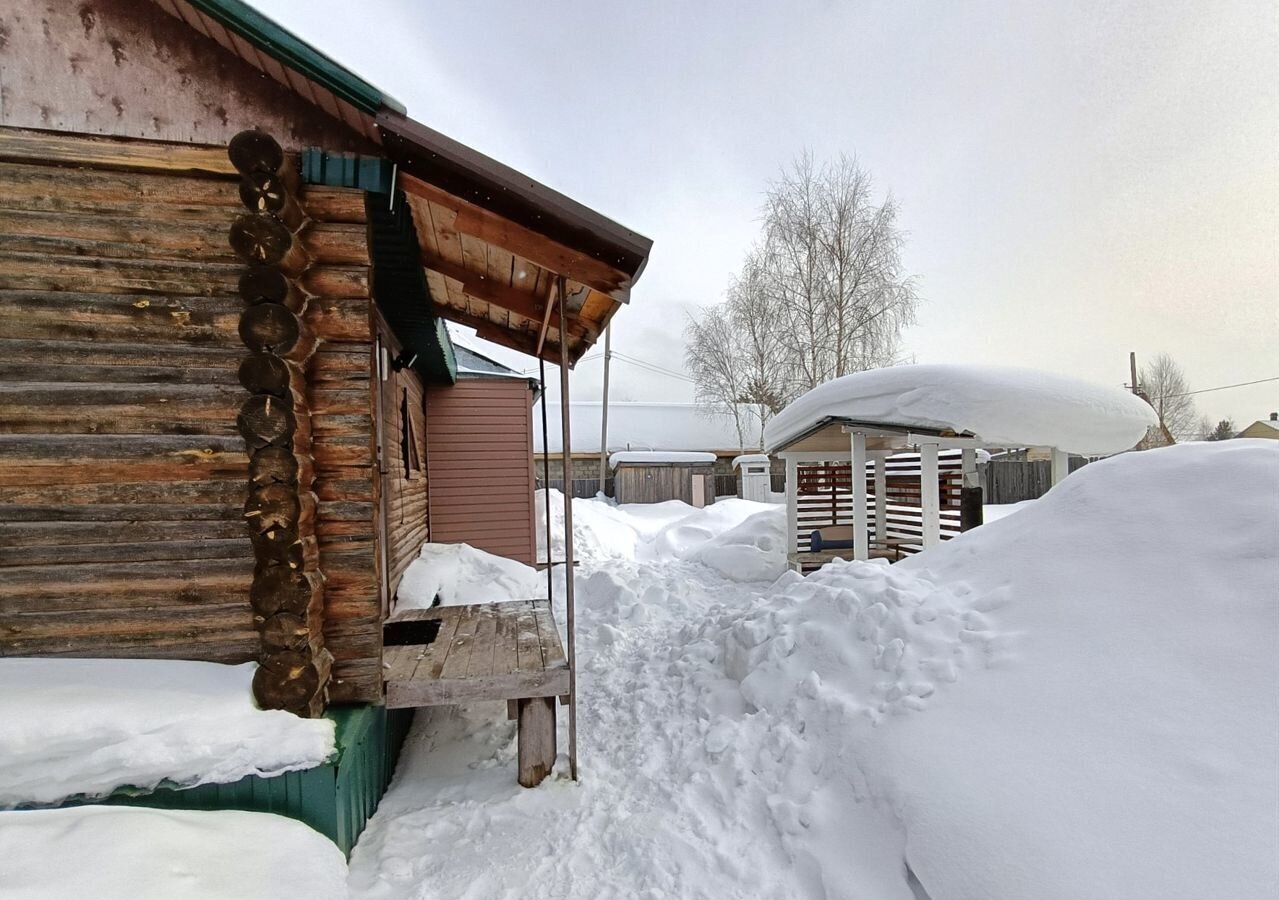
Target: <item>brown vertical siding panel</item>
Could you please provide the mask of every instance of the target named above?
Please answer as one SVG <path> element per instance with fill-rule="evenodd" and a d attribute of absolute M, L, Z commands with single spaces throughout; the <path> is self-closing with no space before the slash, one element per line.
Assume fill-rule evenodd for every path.
<path fill-rule="evenodd" d="M 430 499 L 431 539 L 437 542 L 465 542 L 480 549 L 533 565 L 536 553 L 532 429 L 532 393 L 527 382 L 516 379 L 464 379 L 452 387 L 429 387 L 427 393 L 427 445 L 432 488 Z"/>

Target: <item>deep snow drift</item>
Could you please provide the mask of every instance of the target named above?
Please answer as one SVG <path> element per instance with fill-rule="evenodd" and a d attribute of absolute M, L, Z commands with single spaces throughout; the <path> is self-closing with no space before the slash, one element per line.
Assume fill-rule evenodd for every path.
<path fill-rule="evenodd" d="M 1262 442 L 1233 441 L 1126 455 L 1083 468 L 1038 502 L 902 563 L 835 563 L 806 579 L 737 580 L 677 552 L 679 519 L 654 526 L 595 500 L 593 511 L 609 534 L 635 534 L 609 559 L 605 536 L 578 572 L 582 784 L 559 777 L 530 792 L 515 786 L 513 730 L 498 708 L 422 715 L 408 744 L 393 786 L 352 859 L 351 888 L 358 897 L 521 897 L 530 886 L 556 897 L 861 898 L 868 900 L 1071 900 L 1107 898 L 1271 898 L 1279 887 L 1279 647 L 1279 544 L 1279 447 Z"/>
<path fill-rule="evenodd" d="M 80 897 L 98 900 L 272 900 L 283 896 L 312 900 L 346 900 L 346 866 L 341 852 L 326 838 L 300 822 L 275 815 L 235 811 L 188 811 L 89 806 L 69 809 L 0 812 L 0 894 L 7 900 L 61 900 Z"/>
<path fill-rule="evenodd" d="M 148 789 L 163 781 L 184 785 L 233 782 L 248 774 L 270 775 L 320 764 L 334 751 L 334 723 L 326 719 L 303 719 L 284 711 L 257 709 L 250 685 L 256 664 L 233 665 L 173 660 L 9 658 L 0 661 L 0 808 L 30 803 L 52 803 L 77 794 L 100 795 L 125 785 Z"/>
<path fill-rule="evenodd" d="M 1071 377 L 1027 369 L 979 365 L 923 364 L 898 366 L 855 373 L 826 382 L 800 396 L 767 423 L 763 441 L 770 452 L 827 418 L 970 433 L 995 446 L 1054 446 L 1062 450 L 1083 455 L 1105 455 L 1131 449 L 1157 420 L 1149 404 L 1121 388 L 1097 385 Z"/>

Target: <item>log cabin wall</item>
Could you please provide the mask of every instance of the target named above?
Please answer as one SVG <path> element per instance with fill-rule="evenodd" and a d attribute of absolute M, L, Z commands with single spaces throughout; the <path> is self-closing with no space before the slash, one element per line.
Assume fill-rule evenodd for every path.
<path fill-rule="evenodd" d="M 0 125 L 161 140 L 224 145 L 241 130 L 257 127 L 269 132 L 287 149 L 298 150 L 311 145 L 350 151 L 372 150 L 367 141 L 311 105 L 299 101 L 297 95 L 148 0 L 6 0 L 0 7 Z"/>
<path fill-rule="evenodd" d="M 430 509 L 431 540 L 441 542 L 465 542 L 480 549 L 533 565 L 536 553 L 533 448 L 533 393 L 527 380 L 508 378 L 461 378 L 455 386 L 431 386 L 427 392 L 427 454 L 431 476 Z"/>
<path fill-rule="evenodd" d="M 223 149 L 87 142 L 75 136 L 31 135 L 0 128 L 0 655 L 67 655 L 169 657 L 238 662 L 256 658 L 258 643 L 248 596 L 254 560 L 242 517 L 249 468 L 235 419 L 244 395 L 236 374 L 245 351 L 236 332 L 243 304 L 236 292 L 241 266 L 227 244 L 227 228 L 239 209 L 238 180 Z M 81 160 L 79 169 L 41 164 L 55 158 Z M 112 170 L 124 154 L 135 171 Z"/>
<path fill-rule="evenodd" d="M 379 337 L 386 354 L 380 385 L 381 457 L 382 463 L 380 481 L 384 499 L 384 533 L 387 579 L 385 596 L 394 598 L 405 570 L 420 553 L 423 544 L 431 538 L 428 510 L 429 480 L 427 420 L 424 383 L 420 375 L 411 368 L 397 368 L 390 362 L 399 356 L 402 348 L 379 316 Z"/>
<path fill-rule="evenodd" d="M 316 527 L 321 570 L 326 576 L 324 630 L 326 645 L 335 658 L 329 698 L 335 702 L 381 702 L 382 613 L 384 606 L 378 542 L 380 488 L 376 475 L 376 365 L 365 195 L 362 190 L 311 185 L 302 189 L 302 205 L 311 220 L 309 245 L 319 265 L 308 273 L 307 289 L 316 294 L 307 307 L 306 322 L 320 343 L 309 362 L 307 377 L 310 402 L 317 505 Z"/>

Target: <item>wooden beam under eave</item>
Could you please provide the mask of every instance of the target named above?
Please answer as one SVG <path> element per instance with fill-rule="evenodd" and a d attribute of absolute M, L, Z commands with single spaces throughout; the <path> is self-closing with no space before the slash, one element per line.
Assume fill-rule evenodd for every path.
<path fill-rule="evenodd" d="M 626 295 L 632 280 L 626 273 L 601 260 L 575 250 L 442 190 L 407 173 L 401 173 L 401 188 L 408 193 L 456 212 L 455 230 L 504 249 L 536 265 L 620 300 Z"/>

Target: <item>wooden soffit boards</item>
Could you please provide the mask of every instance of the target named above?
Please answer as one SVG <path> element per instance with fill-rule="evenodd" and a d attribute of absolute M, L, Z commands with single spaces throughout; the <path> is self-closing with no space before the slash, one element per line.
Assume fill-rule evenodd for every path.
<path fill-rule="evenodd" d="M 543 323 L 550 316 L 541 356 L 556 363 L 565 355 L 571 365 L 593 345 L 619 306 L 629 299 L 628 277 L 550 239 L 411 175 L 400 173 L 398 185 L 407 195 L 420 241 L 423 265 L 437 313 L 474 328 L 481 337 L 536 356 Z M 568 319 L 565 340 L 561 342 L 557 312 L 551 309 L 556 293 L 556 279 L 565 270 L 576 272 L 590 284 L 566 275 L 565 308 Z"/>

